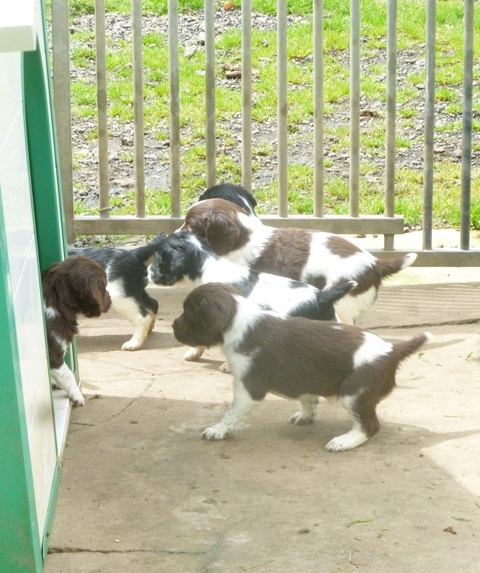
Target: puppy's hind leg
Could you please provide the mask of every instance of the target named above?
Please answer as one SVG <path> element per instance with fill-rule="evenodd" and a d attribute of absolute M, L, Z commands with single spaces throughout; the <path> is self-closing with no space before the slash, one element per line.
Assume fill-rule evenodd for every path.
<path fill-rule="evenodd" d="M 242 382 L 234 379 L 233 386 L 233 400 L 224 417 L 221 422 L 204 430 L 202 437 L 208 440 L 221 440 L 229 436 L 243 425 L 248 412 L 258 401 L 252 399 Z"/>
<path fill-rule="evenodd" d="M 133 351 L 141 348 L 152 328 L 152 316 L 131 297 L 112 297 L 112 307 L 129 321 L 132 326 L 134 331 L 131 339 L 122 345 L 123 350 Z"/>
<path fill-rule="evenodd" d="M 301 410 L 293 415 L 290 419 L 290 422 L 299 425 L 303 425 L 311 423 L 314 421 L 316 412 L 316 407 L 318 403 L 318 397 L 307 394 L 300 396 L 299 400 L 301 406 Z"/>
<path fill-rule="evenodd" d="M 371 437 L 378 432 L 380 426 L 376 414 L 375 409 L 376 403 L 373 406 L 365 404 L 361 397 L 357 395 L 351 396 L 342 396 L 340 399 L 341 404 L 348 410 L 353 419 L 353 426 L 351 430 L 345 434 L 336 437 L 329 441 L 326 446 L 327 451 L 338 452 L 352 449 L 364 443 Z"/>
<path fill-rule="evenodd" d="M 84 406 L 84 398 L 77 385 L 74 375 L 67 365 L 65 363 L 59 368 L 50 368 L 50 374 L 54 385 L 66 392 L 69 399 L 76 406 Z"/>
<path fill-rule="evenodd" d="M 150 332 L 152 331 L 154 327 L 157 320 L 158 313 L 158 309 L 159 305 L 157 300 L 152 297 L 145 291 L 143 294 L 142 301 L 144 305 L 146 312 L 150 315 L 151 319 Z"/>

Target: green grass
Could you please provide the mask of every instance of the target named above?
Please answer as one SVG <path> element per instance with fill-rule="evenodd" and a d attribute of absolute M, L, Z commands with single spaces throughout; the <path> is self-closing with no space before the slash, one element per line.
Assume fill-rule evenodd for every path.
<path fill-rule="evenodd" d="M 205 97 L 204 54 L 202 49 L 185 58 L 184 46 L 180 46 L 180 109 L 182 154 L 181 165 L 183 207 L 189 205 L 205 186 Z M 324 0 L 324 75 L 325 147 L 336 153 L 349 153 L 349 125 L 330 124 L 329 119 L 339 105 L 348 108 L 349 87 L 350 0 Z M 436 127 L 436 134 L 461 129 L 463 65 L 463 2 L 459 0 L 437 1 L 436 101 L 444 105 L 452 120 Z M 311 120 L 313 113 L 312 0 L 288 0 L 288 11 L 292 14 L 304 14 L 306 22 L 288 26 L 288 130 L 290 134 L 298 132 L 302 124 Z M 160 141 L 169 139 L 168 38 L 151 32 L 143 37 L 145 131 Z M 385 67 L 374 56 L 386 47 L 386 3 L 375 0 L 363 0 L 361 8 L 362 65 L 367 62 L 361 77 L 362 107 L 378 102 L 383 111 L 385 104 Z M 252 29 L 252 64 L 259 74 L 253 81 L 254 105 L 251 116 L 261 133 L 263 123 L 276 120 L 277 41 L 275 32 L 262 32 Z M 120 123 L 133 122 L 133 97 L 131 55 L 132 47 L 128 41 L 112 43 L 107 31 L 107 63 L 109 115 Z M 382 175 L 371 161 L 384 157 L 385 141 L 384 113 L 361 125 L 361 146 L 370 158 L 361 163 L 361 212 L 375 214 L 384 212 Z M 241 110 L 241 93 L 238 85 L 219 85 L 216 93 L 217 137 L 221 144 L 217 150 L 217 180 L 241 182 L 241 159 L 233 153 L 234 140 L 229 129 L 230 119 Z M 94 32 L 72 29 L 72 65 L 90 72 L 92 80 L 72 83 L 73 118 L 96 117 L 95 65 Z M 458 226 L 460 165 L 440 156 L 435 165 L 435 187 L 434 220 Z M 397 146 L 408 150 L 413 141 L 403 134 L 421 120 L 423 113 L 415 103 L 425 79 L 423 67 L 413 66 L 398 83 L 397 94 L 398 120 L 397 129 Z M 425 28 L 425 4 L 423 0 L 404 0 L 398 4 L 398 51 L 411 50 L 418 60 L 424 58 Z M 405 217 L 407 223 L 416 224 L 421 220 L 423 173 L 421 169 L 396 169 L 396 211 Z M 289 200 L 292 213 L 312 213 L 313 172 L 311 166 L 293 163 L 289 167 Z M 224 78 L 224 65 L 241 63 L 241 37 L 238 29 L 216 37 L 216 73 L 218 78 Z M 348 214 L 348 180 L 327 171 L 325 177 L 325 212 Z M 147 213 L 152 214 L 169 214 L 169 194 L 166 190 L 147 191 Z M 276 204 L 276 183 L 272 182 L 263 189 L 255 189 L 261 212 L 273 212 Z M 480 211 L 480 172 L 472 172 L 472 225 L 479 229 Z M 112 214 L 134 213 L 134 190 L 112 200 Z M 142 10 L 145 15 L 167 15 L 167 0 L 142 0 Z M 71 17 L 94 13 L 94 0 L 70 0 L 69 7 Z M 254 171 L 262 160 L 272 152 L 272 143 L 253 140 Z M 106 12 L 131 13 L 131 0 L 106 0 Z M 276 0 L 253 0 L 253 10 L 275 15 L 277 7 Z M 179 0 L 179 12 L 203 9 L 203 0 Z M 475 44 L 477 51 L 480 39 L 480 12 L 475 12 Z M 478 56 L 475 61 L 475 82 L 480 80 Z M 480 100 L 474 97 L 474 113 L 480 114 Z M 88 212 L 82 203 L 77 203 L 75 212 Z M 93 129 L 84 136 L 94 140 L 98 133 Z M 479 120 L 474 120 L 474 134 L 480 131 Z M 329 167 L 332 161 L 325 157 L 325 165 Z M 131 156 L 124 156 L 126 162 L 132 162 Z M 479 152 L 479 144 L 474 144 L 474 151 Z"/>

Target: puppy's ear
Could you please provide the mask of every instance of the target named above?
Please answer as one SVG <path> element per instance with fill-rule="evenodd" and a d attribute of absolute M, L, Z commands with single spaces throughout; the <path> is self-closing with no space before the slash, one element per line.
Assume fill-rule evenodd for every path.
<path fill-rule="evenodd" d="M 95 265 L 85 264 L 82 262 L 78 275 L 77 283 L 75 287 L 78 293 L 78 299 L 81 312 L 88 318 L 100 316 L 104 312 L 108 311 L 111 305 L 111 299 L 107 289 L 107 280 L 105 272 L 99 265 Z M 87 261 L 90 263 L 94 261 Z"/>
<path fill-rule="evenodd" d="M 184 310 L 190 322 L 196 325 L 197 332 L 207 333 L 212 335 L 222 333 L 231 323 L 237 311 L 237 304 L 235 298 L 231 295 L 235 294 L 235 290 L 223 284 L 213 283 L 208 283 L 197 288 L 188 295 L 184 303 Z"/>
<path fill-rule="evenodd" d="M 221 301 L 209 301 L 205 299 L 200 299 L 196 305 L 194 312 L 196 315 L 195 321 L 197 326 L 197 330 L 213 337 L 222 333 L 231 321 L 230 313 L 225 312 L 224 305 L 221 304 Z"/>
<path fill-rule="evenodd" d="M 64 268 L 65 262 L 51 264 L 52 265 L 42 273 L 42 281 L 43 295 L 47 305 L 51 304 L 57 308 L 61 303 L 66 307 L 71 309 L 75 312 L 79 311 L 75 293 L 70 285 L 71 281 L 69 274 L 64 272 Z"/>
<path fill-rule="evenodd" d="M 239 242 L 241 234 L 241 227 L 236 213 L 232 211 L 222 212 L 218 212 L 211 210 L 205 217 L 206 238 L 212 248 L 218 255 L 222 256 L 235 249 Z"/>

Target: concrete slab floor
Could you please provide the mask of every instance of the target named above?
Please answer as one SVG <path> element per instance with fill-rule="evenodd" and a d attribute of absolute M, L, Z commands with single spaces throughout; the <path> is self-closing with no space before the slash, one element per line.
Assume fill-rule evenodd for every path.
<path fill-rule="evenodd" d="M 480 311 L 479 283 L 393 286 L 383 288 L 376 305 L 361 322 L 389 340 L 405 339 L 427 329 L 436 339 L 400 367 L 397 388 L 378 408 L 382 429 L 372 440 L 352 451 L 333 455 L 323 448 L 330 438 L 349 429 L 347 414 L 337 405 L 320 404 L 316 423 L 300 427 L 287 423 L 297 404 L 271 396 L 253 411 L 248 426 L 230 440 L 209 443 L 199 438 L 202 430 L 220 420 L 231 398 L 231 376 L 217 371 L 223 359 L 218 349 L 210 349 L 198 363 L 182 362 L 183 350 L 173 337 L 170 323 L 180 311 L 186 288 L 150 289 L 160 303 L 160 320 L 141 351 L 129 353 L 119 349 L 130 333 L 128 322 L 112 312 L 98 319 L 82 320 L 78 342 L 79 362 L 87 405 L 72 412 L 57 506 L 45 569 L 46 573 L 132 573 L 329 572 L 410 573 L 420 571 L 479 573 L 480 565 Z"/>

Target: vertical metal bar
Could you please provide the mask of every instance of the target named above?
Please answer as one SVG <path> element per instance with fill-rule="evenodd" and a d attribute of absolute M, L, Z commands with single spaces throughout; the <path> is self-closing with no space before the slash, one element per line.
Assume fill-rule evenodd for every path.
<path fill-rule="evenodd" d="M 105 0 L 95 0 L 95 19 L 96 41 L 96 68 L 97 90 L 98 135 L 99 188 L 100 218 L 108 218 L 110 209 L 109 200 L 109 176 L 108 153 L 108 135 L 107 112 L 106 73 L 106 47 L 105 24 Z"/>
<path fill-rule="evenodd" d="M 314 0 L 313 7 L 313 81 L 314 103 L 314 156 L 313 160 L 314 166 L 314 217 L 323 217 L 324 213 L 324 167 L 323 163 L 324 149 L 324 125 L 323 121 L 324 107 L 324 76 L 323 72 L 324 68 L 323 47 L 323 0 Z"/>
<path fill-rule="evenodd" d="M 53 86 L 55 109 L 55 116 L 61 179 L 65 220 L 65 226 L 68 243 L 72 243 L 75 237 L 73 220 L 74 216 L 73 183 L 72 136 L 71 121 L 70 59 L 69 52 L 69 28 L 68 1 L 62 0 L 53 0 L 51 5 L 52 15 L 52 42 Z"/>
<path fill-rule="evenodd" d="M 359 159 L 360 155 L 360 110 L 360 0 L 351 0 L 350 3 L 350 175 L 349 206 L 350 216 L 355 217 L 359 217 L 359 169 L 360 163 Z"/>
<path fill-rule="evenodd" d="M 178 28 L 178 0 L 168 0 L 168 22 L 169 44 L 169 80 L 170 102 L 170 182 L 171 204 L 171 213 L 172 217 L 180 217 L 181 211 L 180 176 L 180 103 L 179 80 Z"/>
<path fill-rule="evenodd" d="M 386 94 L 387 98 L 386 105 L 386 169 L 385 192 L 385 216 L 390 217 L 394 217 L 395 213 L 395 173 L 396 137 L 396 101 L 397 61 L 397 0 L 388 0 L 387 5 L 387 77 Z M 384 250 L 393 250 L 394 246 L 394 235 L 384 235 Z"/>
<path fill-rule="evenodd" d="M 207 188 L 216 184 L 216 152 L 215 129 L 215 115 L 216 111 L 215 98 L 215 28 L 214 24 L 215 16 L 215 0 L 205 0 L 205 65 L 206 87 L 206 180 Z"/>
<path fill-rule="evenodd" d="M 277 119 L 278 157 L 278 213 L 280 217 L 288 217 L 288 157 L 287 134 L 287 74 L 288 70 L 287 49 L 287 0 L 277 0 L 277 95 L 278 99 L 277 104 Z"/>
<path fill-rule="evenodd" d="M 460 247 L 464 250 L 468 250 L 470 246 L 470 211 L 471 189 L 471 168 L 472 146 L 472 104 L 473 82 L 473 60 L 474 38 L 473 24 L 474 20 L 474 5 L 473 0 L 464 0 L 464 66 L 463 99 L 462 138 L 461 194 L 461 206 Z"/>
<path fill-rule="evenodd" d="M 136 210 L 136 216 L 141 218 L 145 217 L 145 164 L 144 141 L 144 117 L 143 94 L 143 72 L 142 41 L 142 13 L 141 0 L 132 0 L 132 39 L 133 61 L 133 74 L 134 94 L 133 98 L 134 114 L 134 162 L 135 184 Z"/>
<path fill-rule="evenodd" d="M 436 0 L 427 0 L 426 25 L 426 73 L 425 96 L 425 124 L 424 147 L 424 194 L 423 199 L 424 203 L 423 216 L 423 250 L 432 250 L 433 195 L 433 174 L 434 152 L 434 129 L 435 95 L 435 49 L 436 27 Z"/>
<path fill-rule="evenodd" d="M 242 0 L 241 8 L 242 14 L 242 183 L 245 188 L 250 191 L 252 190 L 252 54 L 251 31 L 251 0 Z"/>

